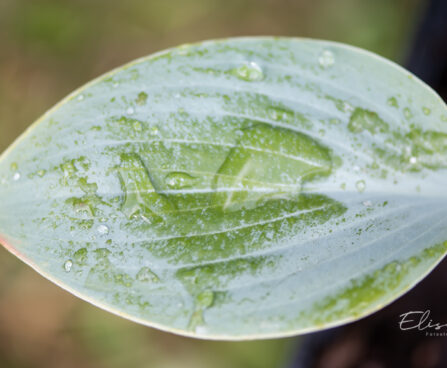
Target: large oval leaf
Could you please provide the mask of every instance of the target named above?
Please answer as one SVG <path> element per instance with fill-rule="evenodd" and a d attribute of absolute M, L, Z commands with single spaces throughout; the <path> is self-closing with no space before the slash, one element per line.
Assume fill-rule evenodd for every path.
<path fill-rule="evenodd" d="M 110 73 L 79 89 L 46 114 L 3 155 L 0 162 L 0 237 L 6 247 L 46 277 L 80 297 L 110 311 L 147 325 L 187 335 L 223 339 L 257 338 L 297 334 L 349 322 L 383 307 L 414 285 L 438 263 L 447 250 L 447 108 L 440 98 L 418 79 L 396 65 L 370 53 L 336 43 L 291 39 L 250 38 L 215 41 L 181 47 L 144 58 Z"/>

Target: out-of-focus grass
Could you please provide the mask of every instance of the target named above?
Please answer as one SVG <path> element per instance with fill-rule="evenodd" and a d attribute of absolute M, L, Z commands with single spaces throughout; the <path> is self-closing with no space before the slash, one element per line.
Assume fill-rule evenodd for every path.
<path fill-rule="evenodd" d="M 221 0 L 0 0 L 0 152 L 4 150 L 24 129 L 46 110 L 71 91 L 93 78 L 132 59 L 178 44 L 214 38 L 247 35 L 277 35 L 321 38 L 345 42 L 371 50 L 397 61 L 402 61 L 416 23 L 425 4 L 422 0 Z M 207 342 L 183 338 L 134 324 L 99 310 L 79 300 L 43 279 L 4 251 L 0 249 L 0 367 L 35 367 L 56 368 L 175 367 L 279 367 L 285 364 L 295 343 L 294 339 L 241 343 Z"/>

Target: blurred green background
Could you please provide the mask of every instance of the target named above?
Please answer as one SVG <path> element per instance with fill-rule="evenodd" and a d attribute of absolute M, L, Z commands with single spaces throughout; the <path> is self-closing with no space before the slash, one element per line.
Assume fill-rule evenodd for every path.
<path fill-rule="evenodd" d="M 404 64 L 416 28 L 426 5 L 424 0 L 128 0 L 0 0 L 0 153 L 4 150 L 27 126 L 68 93 L 93 78 L 130 60 L 179 44 L 215 38 L 248 35 L 276 35 L 319 38 L 339 41 L 362 47 Z M 92 367 L 98 368 L 133 367 L 235 367 L 286 367 L 299 347 L 299 340 L 295 338 L 241 343 L 211 342 L 188 339 L 141 326 L 106 313 L 74 297 L 45 280 L 4 250 L 0 248 L 0 367 L 43 367 L 47 368 Z"/>

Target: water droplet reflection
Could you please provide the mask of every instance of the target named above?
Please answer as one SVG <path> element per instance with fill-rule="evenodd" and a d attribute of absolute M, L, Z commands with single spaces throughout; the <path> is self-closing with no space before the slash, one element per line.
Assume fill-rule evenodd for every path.
<path fill-rule="evenodd" d="M 64 264 L 63 269 L 64 267 L 64 269 L 67 273 L 71 271 L 73 264 L 74 263 L 70 260 L 67 260 Z"/>
<path fill-rule="evenodd" d="M 356 187 L 357 191 L 361 193 L 365 191 L 366 187 L 366 184 L 364 180 L 360 180 L 356 182 Z"/>
<path fill-rule="evenodd" d="M 333 54 L 332 52 L 328 50 L 324 50 L 320 55 L 318 59 L 318 61 L 321 67 L 326 68 L 330 67 L 331 66 L 335 63 L 335 59 Z"/>

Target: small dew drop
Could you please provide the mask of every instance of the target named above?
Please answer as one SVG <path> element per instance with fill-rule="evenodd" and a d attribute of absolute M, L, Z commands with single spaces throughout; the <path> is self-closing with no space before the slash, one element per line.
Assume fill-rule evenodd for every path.
<path fill-rule="evenodd" d="M 347 102 L 344 102 L 342 108 L 344 112 L 348 112 L 349 113 L 354 111 L 354 109 L 352 105 Z"/>
<path fill-rule="evenodd" d="M 356 182 L 356 187 L 357 191 L 361 193 L 365 191 L 366 187 L 366 184 L 364 180 L 360 180 Z"/>
<path fill-rule="evenodd" d="M 211 307 L 214 301 L 214 292 L 211 290 L 205 290 L 197 296 L 196 303 L 197 301 L 197 305 L 203 308 L 207 308 Z"/>
<path fill-rule="evenodd" d="M 332 52 L 328 50 L 324 50 L 320 55 L 318 59 L 318 61 L 320 65 L 322 68 L 326 68 L 330 67 L 335 63 L 335 59 L 333 54 Z"/>
<path fill-rule="evenodd" d="M 268 110 L 268 113 L 269 115 L 272 119 L 277 121 L 280 120 L 280 114 L 278 114 L 277 110 L 272 108 L 273 109 Z"/>
<path fill-rule="evenodd" d="M 413 117 L 413 115 L 409 108 L 406 108 L 402 111 L 404 111 L 404 115 L 406 119 L 409 119 Z"/>
<path fill-rule="evenodd" d="M 250 62 L 240 67 L 233 70 L 232 73 L 241 79 L 245 80 L 246 81 L 259 81 L 263 79 L 264 75 L 262 69 L 257 63 L 253 62 Z"/>
<path fill-rule="evenodd" d="M 387 101 L 388 105 L 393 107 L 398 108 L 399 106 L 397 99 L 394 97 L 390 97 Z"/>
<path fill-rule="evenodd" d="M 45 176 L 46 172 L 46 170 L 39 170 L 38 172 L 37 170 L 37 174 L 40 178 L 41 177 Z"/>
<path fill-rule="evenodd" d="M 147 267 L 142 267 L 139 271 L 136 276 L 136 279 L 141 282 L 158 282 L 159 280 L 158 276 Z"/>
<path fill-rule="evenodd" d="M 372 202 L 368 200 L 366 201 L 364 201 L 363 204 L 365 207 L 371 207 L 372 206 Z"/>
<path fill-rule="evenodd" d="M 154 136 L 158 135 L 159 131 L 157 127 L 152 127 L 150 130 L 150 135 Z"/>
<path fill-rule="evenodd" d="M 12 162 L 14 163 L 11 163 L 10 167 L 11 171 L 17 171 L 18 169 L 18 164 L 16 162 Z"/>
<path fill-rule="evenodd" d="M 64 269 L 67 273 L 71 271 L 73 264 L 74 263 L 70 260 L 68 260 L 64 263 L 63 267 Z"/>
<path fill-rule="evenodd" d="M 137 97 L 136 102 L 138 105 L 142 105 L 146 104 L 148 97 L 147 93 L 146 93 L 143 91 L 139 93 Z"/>
<path fill-rule="evenodd" d="M 341 122 L 339 119 L 333 118 L 329 120 L 330 123 L 334 125 L 340 124 Z"/>
<path fill-rule="evenodd" d="M 428 116 L 429 115 L 431 114 L 431 109 L 427 107 L 423 107 L 422 110 L 424 114 Z"/>
<path fill-rule="evenodd" d="M 187 44 L 180 46 L 178 49 L 178 54 L 183 56 L 188 55 L 191 47 L 189 44 Z"/>
<path fill-rule="evenodd" d="M 132 125 L 133 129 L 137 132 L 141 132 L 143 130 L 142 125 L 139 121 L 134 121 Z"/>
<path fill-rule="evenodd" d="M 80 94 L 77 98 L 78 101 L 80 101 L 84 100 L 84 95 Z"/>
<path fill-rule="evenodd" d="M 78 264 L 83 265 L 87 260 L 88 256 L 88 252 L 86 248 L 80 248 L 82 249 L 78 249 L 73 255 L 73 258 Z"/>
<path fill-rule="evenodd" d="M 412 164 L 413 165 L 417 163 L 417 158 L 415 157 L 411 157 L 409 161 L 411 165 Z"/>
<path fill-rule="evenodd" d="M 17 172 L 15 174 L 14 172 L 13 179 L 15 181 L 16 181 L 20 180 L 21 176 L 21 174 Z"/>
<path fill-rule="evenodd" d="M 126 112 L 128 112 L 126 113 L 130 115 L 134 114 L 135 110 L 134 112 L 134 108 L 130 107 L 129 107 Z"/>
<path fill-rule="evenodd" d="M 97 232 L 102 235 L 105 235 L 109 233 L 109 227 L 103 224 L 102 224 L 97 227 Z"/>
<path fill-rule="evenodd" d="M 180 172 L 172 172 L 167 175 L 165 179 L 166 183 L 167 186 L 171 189 L 180 189 L 191 186 L 192 185 L 194 181 L 194 177 L 193 177 L 186 173 Z"/>

